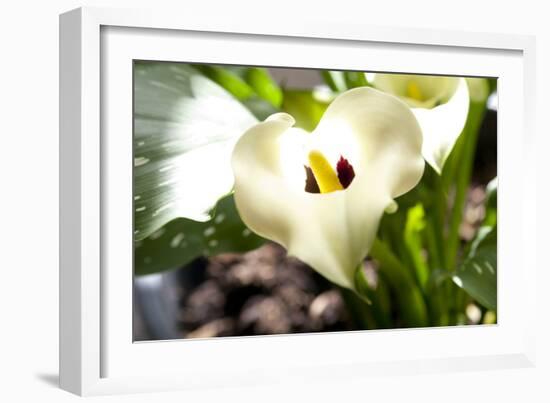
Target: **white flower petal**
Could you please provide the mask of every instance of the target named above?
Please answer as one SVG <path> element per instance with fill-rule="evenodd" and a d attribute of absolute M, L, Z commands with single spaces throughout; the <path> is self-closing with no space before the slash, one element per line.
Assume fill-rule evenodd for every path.
<path fill-rule="evenodd" d="M 387 74 L 378 73 L 370 75 L 371 82 L 374 87 L 397 96 L 404 100 L 410 107 L 425 108 L 432 108 L 437 105 L 448 101 L 454 93 L 458 85 L 459 79 L 455 77 L 403 74 Z"/>
<path fill-rule="evenodd" d="M 470 77 L 465 79 L 468 85 L 469 94 L 472 101 L 477 102 L 482 102 L 488 98 L 489 92 L 489 84 L 487 79 L 483 78 Z"/>
<path fill-rule="evenodd" d="M 332 102 L 315 131 L 309 134 L 291 128 L 295 120 L 288 114 L 276 114 L 248 130 L 239 140 L 234 150 L 232 162 L 235 179 L 235 201 L 242 219 L 251 230 L 286 247 L 289 254 L 298 257 L 334 283 L 353 289 L 355 269 L 368 253 L 377 231 L 378 225 L 386 207 L 393 204 L 393 199 L 416 185 L 422 176 L 424 164 L 421 154 L 422 137 L 419 126 L 409 108 L 396 98 L 371 88 L 363 87 L 344 92 Z M 348 189 L 324 194 L 305 193 L 304 155 L 312 148 L 320 150 L 331 162 L 341 154 L 353 164 L 356 175 Z M 302 184 L 289 180 L 287 164 L 293 164 Z M 289 138 L 295 137 L 294 146 L 290 145 Z"/>
<path fill-rule="evenodd" d="M 377 73 L 369 76 L 373 85 L 377 88 L 397 96 L 407 103 L 412 109 L 421 127 L 423 135 L 423 155 L 427 162 L 440 174 L 446 161 L 463 129 L 467 118 L 469 107 L 469 91 L 465 78 L 438 76 L 416 75 L 382 74 Z M 411 98 L 411 87 L 415 91 L 418 99 Z M 474 81 L 478 88 L 486 84 L 484 79 L 482 84 Z"/>
<path fill-rule="evenodd" d="M 422 129 L 423 139 L 422 153 L 427 162 L 440 174 L 447 159 L 463 129 L 467 118 L 469 107 L 469 96 L 468 89 L 465 79 L 460 79 L 458 87 L 455 93 L 448 102 L 437 106 L 431 109 L 415 108 L 412 109 Z"/>

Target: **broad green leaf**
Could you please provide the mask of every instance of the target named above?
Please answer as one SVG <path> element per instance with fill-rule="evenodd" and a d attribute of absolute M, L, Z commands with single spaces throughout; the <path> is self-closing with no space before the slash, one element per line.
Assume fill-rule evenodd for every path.
<path fill-rule="evenodd" d="M 328 106 L 328 102 L 320 100 L 315 97 L 313 92 L 305 90 L 286 90 L 284 93 L 284 98 L 282 108 L 282 110 L 288 113 L 294 117 L 296 121 L 296 126 L 309 131 L 314 130 L 321 118 L 324 112 Z"/>
<path fill-rule="evenodd" d="M 497 235 L 498 231 L 497 222 L 497 180 L 496 178 L 487 185 L 486 202 L 486 217 L 483 224 L 478 230 L 475 236 L 466 249 L 466 259 L 453 276 L 453 281 L 484 306 L 489 309 L 496 309 L 497 299 Z"/>
<path fill-rule="evenodd" d="M 475 237 L 471 241 L 467 256 L 472 257 L 476 254 L 477 250 L 482 248 L 488 245 L 496 245 L 497 239 L 497 227 L 488 226 L 484 225 L 479 228 L 477 232 Z"/>
<path fill-rule="evenodd" d="M 272 105 L 277 108 L 281 106 L 283 98 L 283 94 L 281 89 L 277 83 L 271 77 L 266 69 L 262 68 L 250 68 L 246 70 L 245 77 L 246 82 L 252 87 L 258 96 L 268 101 Z"/>
<path fill-rule="evenodd" d="M 135 274 L 140 275 L 168 270 L 183 266 L 200 256 L 212 256 L 226 252 L 244 252 L 261 246 L 265 241 L 247 229 L 241 220 L 235 207 L 233 196 L 229 195 L 219 201 L 213 213 L 213 218 L 206 222 L 199 222 L 182 218 L 178 218 L 170 222 L 146 238 L 135 243 Z"/>
<path fill-rule="evenodd" d="M 135 62 L 134 82 L 134 235 L 136 240 L 144 239 L 168 222 L 181 217 L 203 222 L 210 218 L 209 212 L 220 197 L 232 191 L 233 181 L 230 159 L 233 146 L 242 133 L 258 121 L 250 111 L 225 90 L 187 64 L 162 62 Z"/>
<path fill-rule="evenodd" d="M 487 308 L 495 310 L 497 306 L 497 264 L 496 241 L 494 244 L 486 243 L 482 246 L 478 248 L 466 259 L 453 276 L 453 280 L 458 286 L 462 288 L 472 297 L 478 302 Z"/>

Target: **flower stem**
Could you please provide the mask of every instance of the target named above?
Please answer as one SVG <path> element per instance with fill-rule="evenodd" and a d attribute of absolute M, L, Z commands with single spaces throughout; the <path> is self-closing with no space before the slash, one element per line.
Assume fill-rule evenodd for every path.
<path fill-rule="evenodd" d="M 367 280 L 363 266 L 363 262 L 356 268 L 355 281 L 355 287 L 357 295 L 368 305 L 367 309 L 371 311 L 378 328 L 390 328 L 390 314 L 389 309 L 385 309 L 388 305 L 384 303 L 381 284 L 375 289 L 370 286 Z"/>
<path fill-rule="evenodd" d="M 485 113 L 485 101 L 483 102 L 472 102 L 470 105 L 470 113 L 463 132 L 464 142 L 461 152 L 460 167 L 457 172 L 456 189 L 456 193 L 451 215 L 450 228 L 447 241 L 446 266 L 447 270 L 453 270 L 457 260 L 457 255 L 459 240 L 459 229 L 465 205 L 467 191 L 471 178 L 479 129 Z"/>
<path fill-rule="evenodd" d="M 420 290 L 415 283 L 409 272 L 392 252 L 387 245 L 376 238 L 369 254 L 380 263 L 381 273 L 388 281 L 391 287 L 395 290 L 403 320 L 405 325 L 409 327 L 420 327 L 428 325 L 427 312 L 426 306 Z"/>
<path fill-rule="evenodd" d="M 367 304 L 358 294 L 358 293 L 346 288 L 340 288 L 340 291 L 349 313 L 353 321 L 360 329 L 375 329 L 379 328 L 378 324 L 375 319 L 371 307 L 372 305 Z"/>
<path fill-rule="evenodd" d="M 456 174 L 456 191 L 451 213 L 448 237 L 446 243 L 445 264 L 447 271 L 454 271 L 459 257 L 458 253 L 460 240 L 459 235 L 459 230 L 462 220 L 465 207 L 467 192 L 471 181 L 477 142 L 479 131 L 486 109 L 486 97 L 480 102 L 471 102 L 469 114 L 461 137 L 462 142 L 459 155 L 460 159 L 454 162 L 457 163 L 454 174 Z M 449 298 L 451 302 L 450 310 L 449 314 L 451 323 L 456 323 L 459 314 L 463 311 L 461 294 L 463 291 L 457 287 L 451 287 Z"/>

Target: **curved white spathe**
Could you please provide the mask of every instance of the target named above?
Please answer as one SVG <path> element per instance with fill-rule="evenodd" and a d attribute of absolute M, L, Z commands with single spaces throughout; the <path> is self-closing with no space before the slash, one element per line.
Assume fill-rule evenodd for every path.
<path fill-rule="evenodd" d="M 465 78 L 418 75 L 380 74 L 376 73 L 368 76 L 373 86 L 400 98 L 410 106 L 421 127 L 424 139 L 422 152 L 426 161 L 440 174 L 447 159 L 463 129 L 468 115 L 470 98 L 467 84 Z"/>
<path fill-rule="evenodd" d="M 378 73 L 374 74 L 369 74 L 369 78 L 374 87 L 397 96 L 406 102 L 410 107 L 431 108 L 439 104 L 447 102 L 455 92 L 459 82 L 459 78 L 455 77 L 401 74 L 387 74 Z"/>
<path fill-rule="evenodd" d="M 444 165 L 465 125 L 469 109 L 469 98 L 468 87 L 464 79 L 460 79 L 459 84 L 455 92 L 448 102 L 437 106 L 431 109 L 417 108 L 411 108 L 422 129 L 423 137 L 423 144 L 422 153 L 427 162 L 434 168 L 437 173 L 441 174 Z"/>
<path fill-rule="evenodd" d="M 311 133 L 293 128 L 294 120 L 289 114 L 277 113 L 246 131 L 238 141 L 233 152 L 232 165 L 235 178 L 235 200 L 238 211 L 245 224 L 254 232 L 284 246 L 290 254 L 305 262 L 331 281 L 341 286 L 354 289 L 354 276 L 357 266 L 366 256 L 376 235 L 380 219 L 388 206 L 393 207 L 393 199 L 411 189 L 419 182 L 425 167 L 421 153 L 422 139 L 420 128 L 410 109 L 397 98 L 371 88 L 363 87 L 350 90 L 340 95 L 330 104 L 317 128 Z M 321 194 L 306 193 L 304 189 L 307 154 L 312 149 L 320 151 L 334 167 L 339 156 L 346 157 L 355 169 L 355 177 L 347 189 Z"/>

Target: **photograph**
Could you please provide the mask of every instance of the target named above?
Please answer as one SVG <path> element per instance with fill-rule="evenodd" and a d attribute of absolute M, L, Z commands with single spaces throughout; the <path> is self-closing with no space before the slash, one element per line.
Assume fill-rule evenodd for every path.
<path fill-rule="evenodd" d="M 133 200 L 133 260 L 133 342 L 163 340 L 276 335 L 456 326 L 488 326 L 497 324 L 497 77 L 445 76 L 434 70 L 421 75 L 417 72 L 341 71 L 308 68 L 201 64 L 165 61 L 133 60 Z"/>

